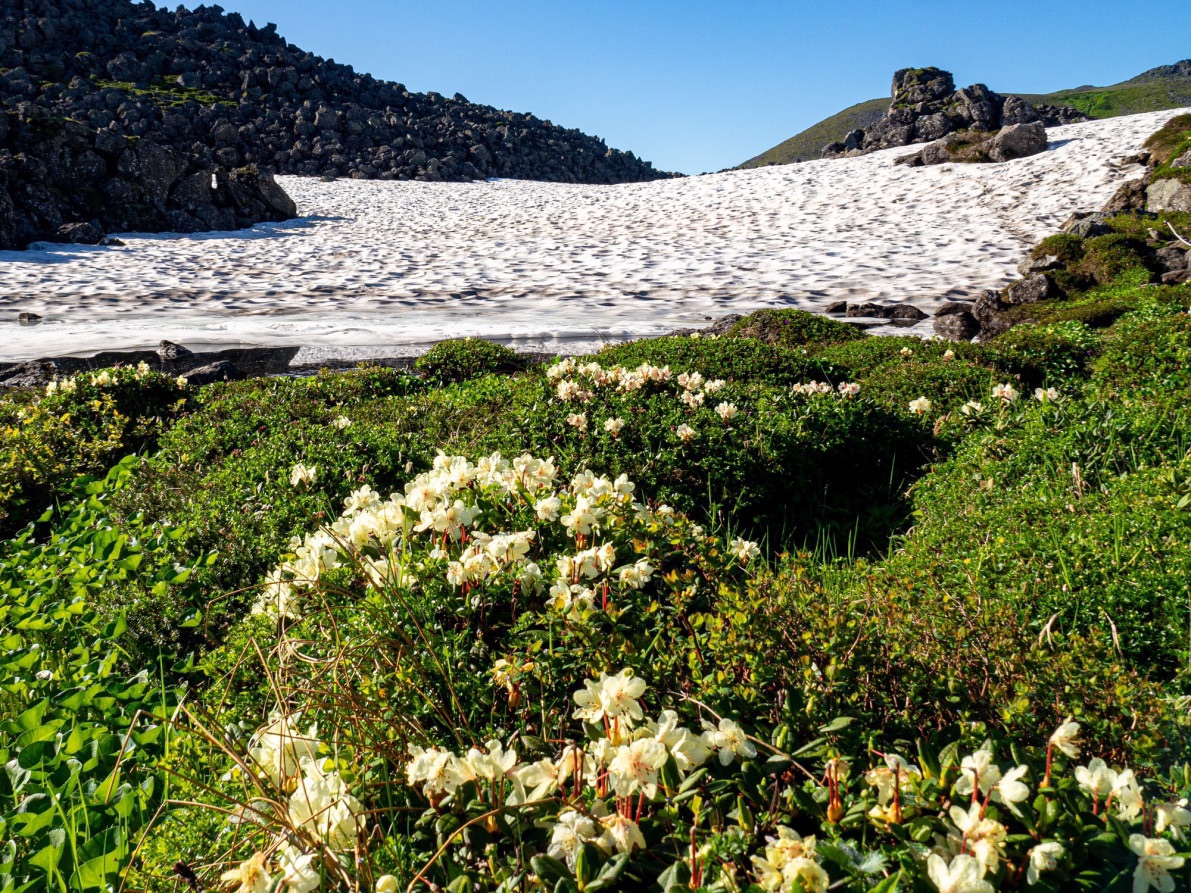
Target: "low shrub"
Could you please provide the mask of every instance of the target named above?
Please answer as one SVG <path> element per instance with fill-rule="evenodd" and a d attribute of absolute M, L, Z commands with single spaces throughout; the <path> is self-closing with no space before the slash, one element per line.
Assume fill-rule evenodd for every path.
<path fill-rule="evenodd" d="M 841 371 L 830 364 L 807 356 L 806 352 L 760 339 L 705 336 L 674 336 L 630 342 L 605 348 L 590 359 L 607 366 L 622 366 L 634 368 L 642 364 L 668 366 L 677 372 L 696 372 L 709 379 L 724 379 L 743 384 L 791 385 L 814 380 L 837 382 L 843 380 Z"/>
<path fill-rule="evenodd" d="M 1149 270 L 1144 256 L 1145 244 L 1123 234 L 1115 233 L 1088 239 L 1084 242 L 1082 258 L 1072 267 L 1072 271 L 1100 285 L 1108 285 L 1125 272 L 1144 272 L 1148 279 Z"/>
<path fill-rule="evenodd" d="M 1085 375 L 1093 353 L 1100 344 L 1100 335 L 1084 323 L 1076 319 L 1047 325 L 1025 325 L 1017 326 L 997 337 L 993 343 L 1008 354 L 1021 357 L 1024 361 L 1043 373 L 1043 383 L 1081 377 Z"/>
<path fill-rule="evenodd" d="M 750 338 L 789 348 L 809 345 L 852 341 L 868 337 L 866 333 L 858 326 L 804 311 L 789 309 L 765 309 L 750 314 L 735 323 L 728 332 L 729 337 Z"/>
<path fill-rule="evenodd" d="M 478 338 L 447 339 L 439 342 L 414 362 L 414 369 L 439 382 L 457 382 L 490 374 L 510 373 L 524 370 L 529 364 L 528 360 L 504 345 Z"/>
<path fill-rule="evenodd" d="M 1159 165 L 1165 165 L 1187 148 L 1191 148 L 1191 115 L 1184 114 L 1173 117 L 1158 131 L 1150 136 L 1142 146 L 1151 153 L 1152 160 Z"/>
<path fill-rule="evenodd" d="M 0 396 L 0 535 L 10 535 L 44 512 L 79 474 L 101 474 L 122 457 L 151 447 L 162 430 L 178 415 L 189 393 L 185 383 L 154 372 L 143 366 L 81 374 L 50 383 L 44 393 L 10 393 Z"/>

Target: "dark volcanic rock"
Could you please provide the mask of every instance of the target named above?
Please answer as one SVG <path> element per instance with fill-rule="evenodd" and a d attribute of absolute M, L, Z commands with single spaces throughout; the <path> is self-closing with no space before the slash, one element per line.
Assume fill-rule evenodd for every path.
<path fill-rule="evenodd" d="M 1077 213 L 1068 218 L 1061 227 L 1060 231 L 1065 234 L 1076 235 L 1082 238 L 1091 238 L 1112 233 L 1111 228 L 1104 223 L 1107 215 L 1103 213 L 1088 214 L 1084 213 Z"/>
<path fill-rule="evenodd" d="M 0 144 L 0 250 L 22 249 L 32 241 L 45 240 L 95 245 L 103 243 L 105 231 L 196 231 L 243 228 L 264 220 L 283 220 L 295 215 L 293 204 L 268 173 L 251 168 L 230 171 L 199 155 L 155 142 L 151 135 L 132 143 L 121 138 L 118 151 L 103 150 L 105 130 L 99 132 L 72 120 L 63 120 L 41 105 L 22 101 L 15 110 L 0 110 L 0 119 L 7 121 Z M 227 189 L 210 191 L 212 176 L 229 185 Z M 192 186 L 206 183 L 205 191 Z"/>
<path fill-rule="evenodd" d="M 0 0 L 0 246 L 20 245 L 74 223 L 95 222 L 109 232 L 123 229 L 192 231 L 230 228 L 293 215 L 292 205 L 269 177 L 278 173 L 335 177 L 464 181 L 492 177 L 591 183 L 639 182 L 668 176 L 630 153 L 609 148 L 602 140 L 528 115 L 470 103 L 462 95 L 419 94 L 301 50 L 283 40 L 271 24 L 261 28 L 215 5 L 170 9 L 131 0 Z"/>
<path fill-rule="evenodd" d="M 892 314 L 890 318 L 897 320 L 919 321 L 928 318 L 928 315 L 920 309 L 912 305 L 906 304 L 900 304 L 892 308 Z"/>
<path fill-rule="evenodd" d="M 980 83 L 956 91 L 951 73 L 935 68 L 900 70 L 894 74 L 891 104 L 886 114 L 867 129 L 849 135 L 849 141 L 860 146 L 858 150 L 847 141 L 823 147 L 823 157 L 839 157 L 859 151 L 868 152 L 913 144 L 934 143 L 954 133 L 993 133 L 1003 128 L 1039 125 L 1042 129 L 1089 119 L 1073 108 L 1036 107 L 1021 97 L 999 95 Z M 1009 144 L 996 148 L 1000 160 L 1025 156 L 1022 152 L 1028 134 L 1032 145 L 1037 145 L 1037 137 L 1027 131 L 1023 134 L 1012 133 Z M 940 163 L 948 160 L 937 148 L 934 153 L 916 160 L 913 155 L 903 162 L 911 165 Z"/>
<path fill-rule="evenodd" d="M 1146 192 L 1147 178 L 1140 178 L 1123 183 L 1101 210 L 1103 214 L 1112 215 L 1130 211 L 1137 211 L 1144 210 L 1146 205 Z"/>
<path fill-rule="evenodd" d="M 824 313 L 826 314 L 833 315 L 846 314 L 848 306 L 848 301 L 835 301 L 826 306 Z"/>

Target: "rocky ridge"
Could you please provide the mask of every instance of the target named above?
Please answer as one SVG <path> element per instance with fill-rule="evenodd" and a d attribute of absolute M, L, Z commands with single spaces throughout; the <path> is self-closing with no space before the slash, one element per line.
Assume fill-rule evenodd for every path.
<path fill-rule="evenodd" d="M 1001 96 L 980 83 L 956 91 L 952 73 L 929 66 L 921 69 L 902 69 L 895 73 L 892 86 L 892 102 L 884 116 L 866 129 L 855 129 L 841 141 L 823 147 L 822 158 L 852 157 L 883 149 L 894 148 L 919 143 L 933 143 L 955 133 L 993 133 L 1005 127 L 1041 123 L 1045 128 L 1089 120 L 1086 116 L 1071 107 L 1035 106 L 1019 96 Z"/>
<path fill-rule="evenodd" d="M 668 176 L 630 153 L 608 148 L 602 140 L 523 114 L 470 103 L 462 96 L 411 93 L 398 83 L 385 82 L 287 43 L 272 24 L 261 27 L 215 5 L 171 11 L 128 0 L 0 0 L 0 71 L 0 96 L 8 103 L 29 100 L 90 127 L 123 137 L 155 137 L 205 163 L 216 163 L 230 169 L 252 163 L 277 173 L 390 179 L 459 180 L 500 177 L 591 183 L 635 182 Z"/>

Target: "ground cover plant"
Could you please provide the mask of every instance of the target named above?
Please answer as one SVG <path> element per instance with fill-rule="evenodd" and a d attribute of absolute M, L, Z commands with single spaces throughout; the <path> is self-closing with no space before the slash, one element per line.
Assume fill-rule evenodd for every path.
<path fill-rule="evenodd" d="M 254 893 L 325 890 L 908 890 L 923 891 L 1187 889 L 1191 806 L 1191 287 L 1151 283 L 1152 217 L 1114 221 L 1115 235 L 1044 243 L 1064 264 L 1063 296 L 1028 306 L 1020 324 L 982 345 L 880 337 L 794 311 L 765 311 L 720 335 L 663 337 L 540 365 L 478 340 L 442 344 L 410 371 L 379 368 L 191 388 L 138 368 L 84 374 L 39 391 L 2 394 L 5 540 L 0 548 L 0 758 L 0 890 L 218 890 Z"/>

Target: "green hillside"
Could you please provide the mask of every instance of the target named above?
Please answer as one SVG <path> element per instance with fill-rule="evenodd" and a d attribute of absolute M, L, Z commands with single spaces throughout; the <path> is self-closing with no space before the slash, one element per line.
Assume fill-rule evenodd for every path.
<path fill-rule="evenodd" d="M 1106 87 L 1084 86 L 1062 90 L 1047 94 L 1007 93 L 1021 96 L 1031 103 L 1073 107 L 1093 118 L 1103 118 L 1191 106 L 1191 65 L 1181 63 L 1151 70 L 1122 83 Z M 850 130 L 867 127 L 881 117 L 888 107 L 889 98 L 880 98 L 862 102 L 816 124 L 774 147 L 741 164 L 740 169 L 818 159 L 823 146 L 842 139 Z"/>
<path fill-rule="evenodd" d="M 879 98 L 862 102 L 818 123 L 741 165 L 744 169 L 820 158 L 822 146 L 842 139 L 849 132 L 858 128 L 864 129 L 882 117 L 888 108 L 889 98 Z"/>

